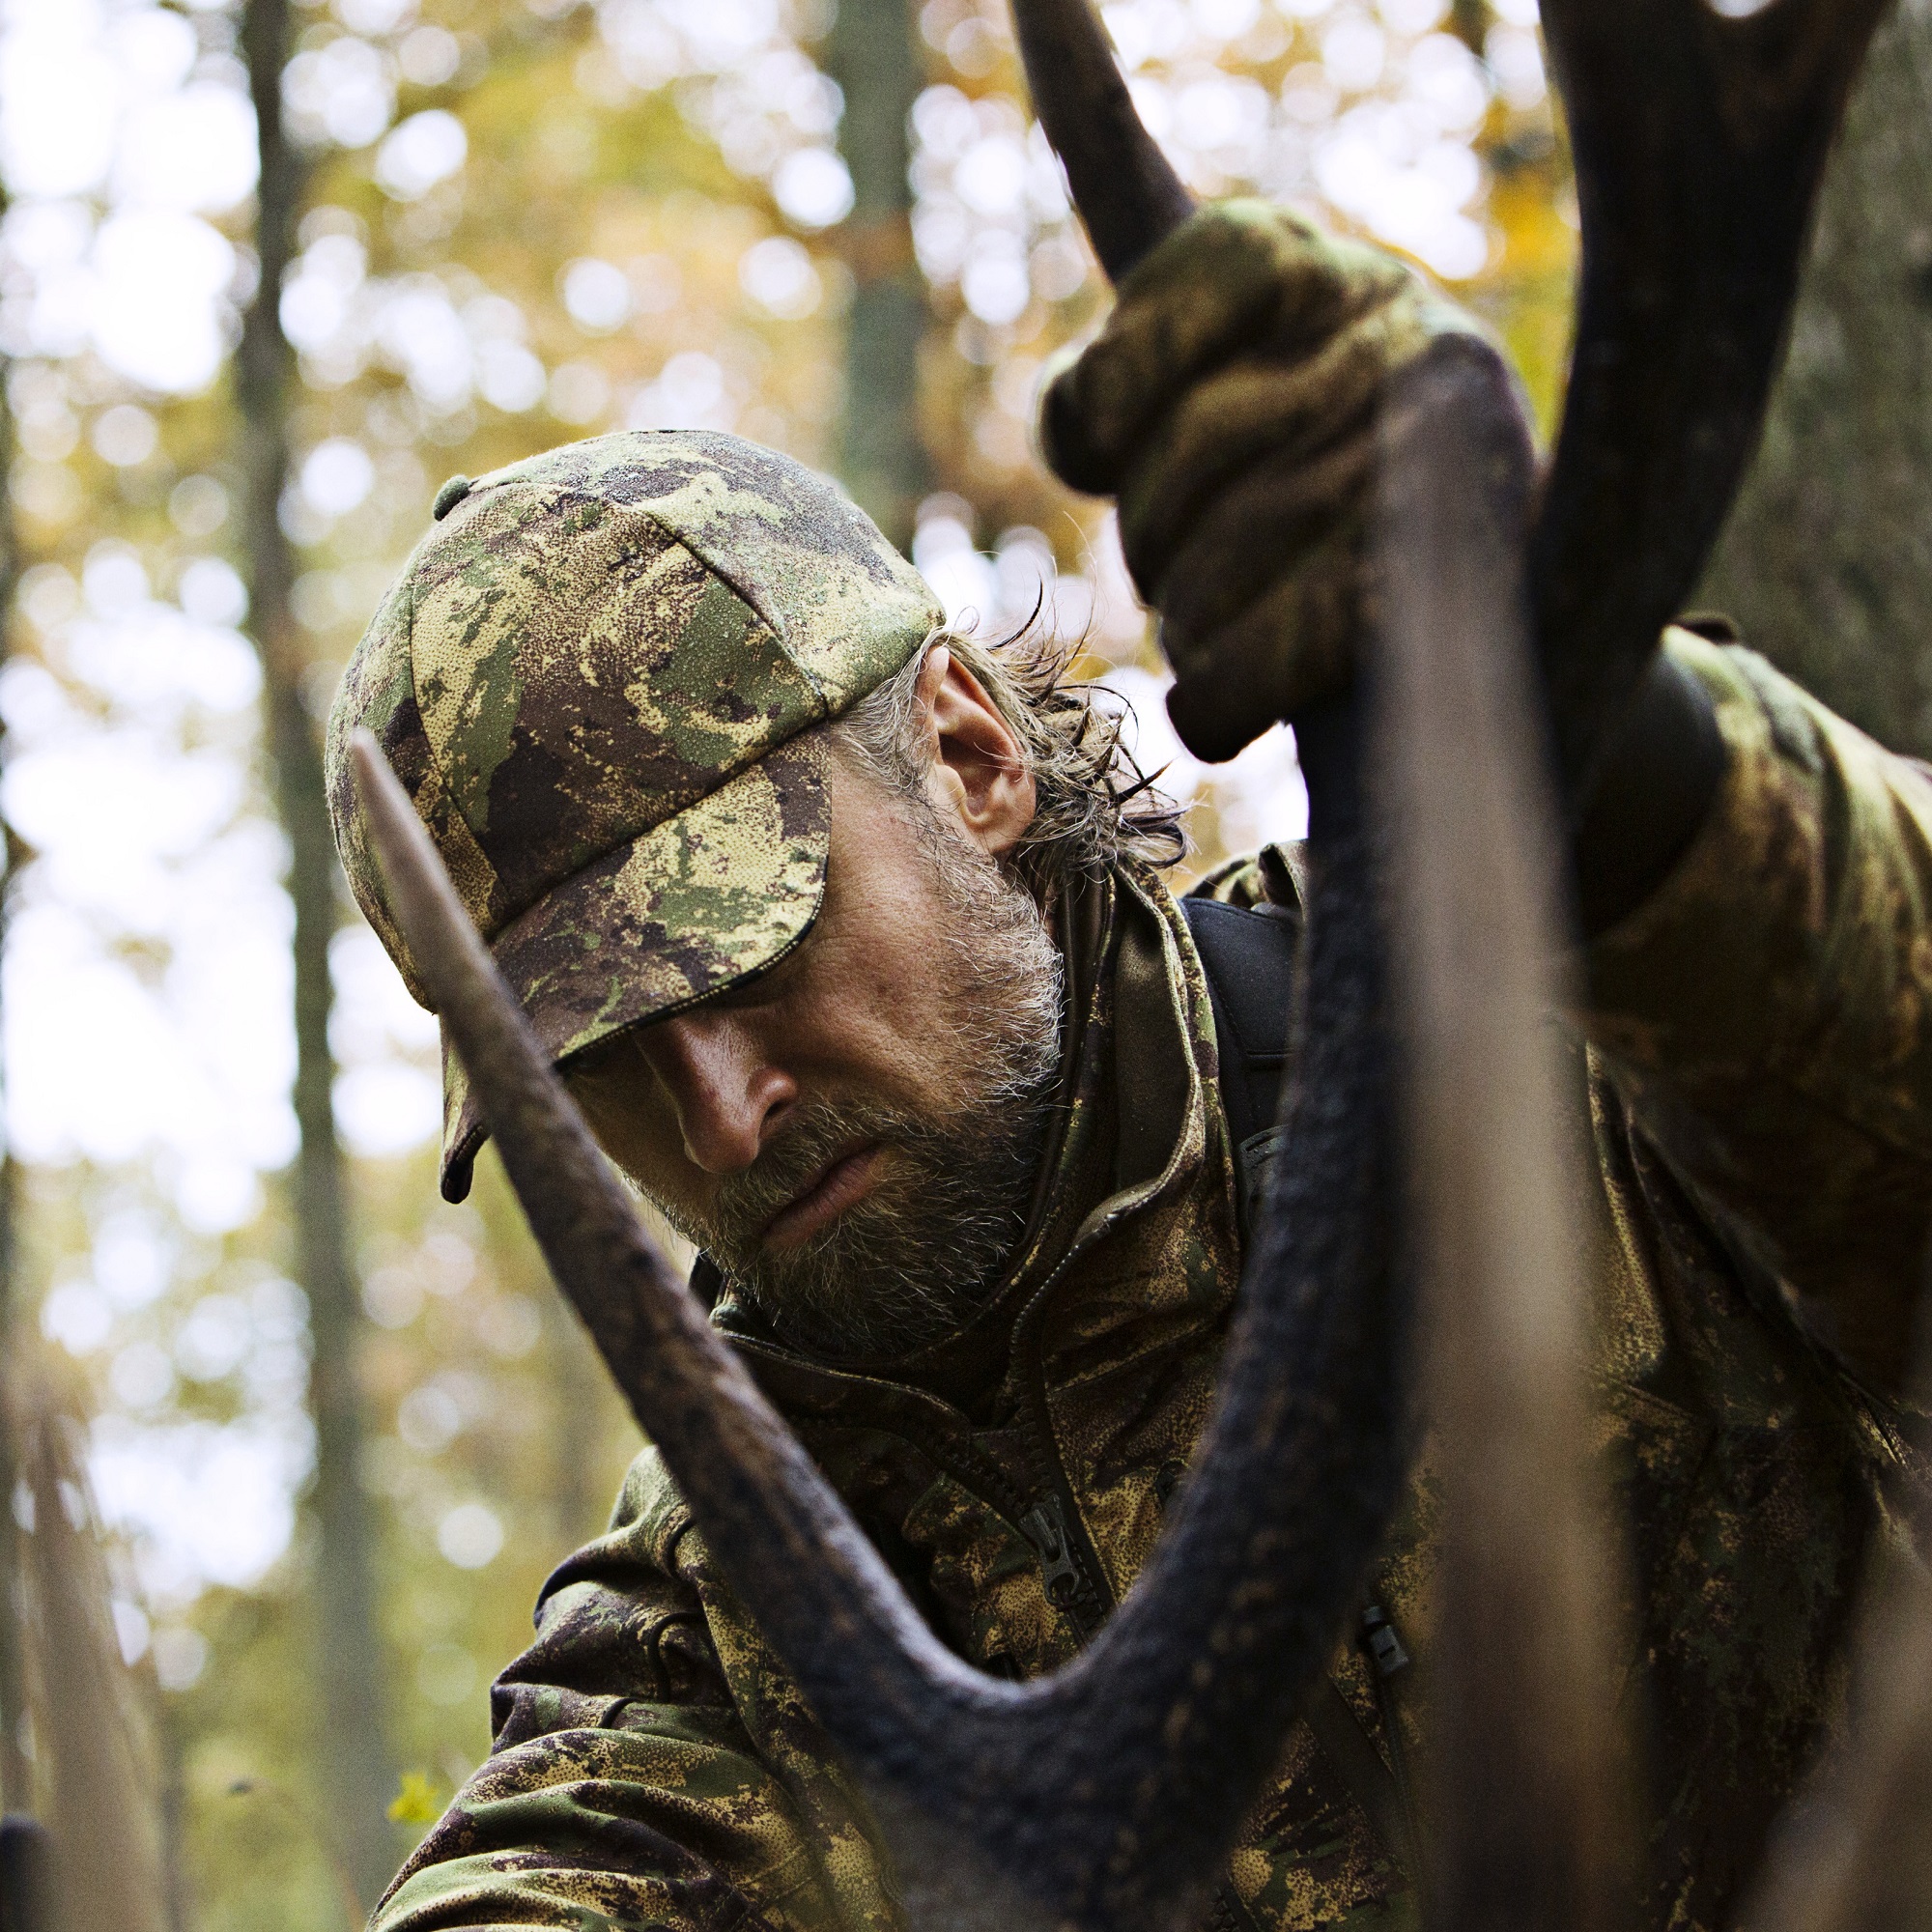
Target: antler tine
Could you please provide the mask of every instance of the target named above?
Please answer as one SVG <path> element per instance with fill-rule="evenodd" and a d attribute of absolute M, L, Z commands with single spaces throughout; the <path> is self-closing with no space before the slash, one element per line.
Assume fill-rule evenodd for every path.
<path fill-rule="evenodd" d="M 1192 210 L 1193 199 L 1139 118 L 1101 24 L 1088 0 L 1014 0 L 1013 11 L 1020 50 L 1034 102 L 1043 129 L 1065 168 L 1072 196 L 1104 270 L 1116 283 Z"/>
<path fill-rule="evenodd" d="M 1549 681 L 1560 767 L 1572 796 L 1582 789 L 1663 624 L 1676 615 L 1702 569 L 1755 443 L 1784 339 L 1813 200 L 1845 97 L 1887 0 L 1776 0 L 1748 18 L 1722 18 L 1703 0 L 1545 0 L 1543 18 L 1572 131 L 1583 238 L 1577 341 L 1563 422 L 1529 554 L 1536 631 Z"/>

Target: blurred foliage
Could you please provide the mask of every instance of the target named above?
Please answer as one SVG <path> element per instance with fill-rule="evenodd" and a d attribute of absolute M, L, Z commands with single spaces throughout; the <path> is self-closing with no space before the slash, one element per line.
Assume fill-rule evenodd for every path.
<path fill-rule="evenodd" d="M 818 151 L 837 117 L 808 56 L 827 25 L 823 8 L 781 4 L 739 65 L 696 62 L 698 9 L 490 0 L 347 0 L 308 10 L 292 94 L 315 122 L 302 255 L 284 297 L 305 381 L 285 522 L 303 552 L 296 607 L 312 649 L 318 717 L 363 622 L 422 527 L 438 483 L 625 422 L 713 423 L 824 465 L 837 445 L 842 322 L 856 240 L 809 216 L 818 186 L 785 157 Z M 440 1204 L 429 1147 L 383 1155 L 375 1138 L 354 1164 L 367 1324 L 360 1359 L 373 1440 L 364 1480 L 379 1501 L 384 1654 L 368 1660 L 368 1695 L 387 1700 L 405 1778 L 392 1808 L 398 1859 L 489 1747 L 488 1680 L 523 1644 L 545 1574 L 602 1521 L 637 1436 L 550 1288 L 491 1156 L 464 1208 Z M 24 1300 L 89 1377 L 100 1441 L 163 1461 L 252 1419 L 300 1476 L 303 1324 L 287 1224 L 272 1188 L 239 1209 L 198 1208 L 166 1148 L 78 1150 L 28 1173 Z M 137 1526 L 124 1554 L 125 1647 L 140 1657 L 181 1830 L 180 1915 L 204 1932 L 339 1932 L 349 1913 L 308 1773 L 315 1719 L 303 1664 L 309 1547 L 298 1505 L 285 1550 L 243 1583 L 175 1570 Z M 156 601 L 204 597 L 187 576 L 232 542 L 238 479 L 226 381 L 186 398 L 148 393 L 87 348 L 15 359 L 11 381 L 25 451 L 14 491 L 30 572 L 15 634 L 22 664 L 43 667 L 77 717 L 107 724 L 120 703 L 76 670 L 82 605 L 130 556 Z M 935 518 L 988 553 L 1020 531 L 1069 578 L 1104 579 L 1101 507 L 1061 490 L 1030 456 L 1030 411 L 1042 365 L 1102 314 L 1106 296 L 1048 176 L 1020 235 L 1021 298 L 969 299 L 971 271 L 935 272 L 923 370 L 923 426 L 938 484 Z M 1473 207 L 1490 237 L 1489 265 L 1456 288 L 1509 343 L 1546 428 L 1555 415 L 1566 346 L 1575 229 L 1561 147 L 1545 105 L 1496 96 L 1470 133 L 1488 183 Z M 1028 136 L 1009 30 L 993 0 L 927 0 L 919 17 L 931 82 L 973 109 L 973 139 Z M 1235 7 L 1245 27 L 1170 62 L 1177 88 L 1217 68 L 1279 95 L 1321 78 L 1318 14 Z M 319 63 L 349 43 L 372 53 L 379 112 L 331 140 Z M 158 730 L 175 755 L 247 758 L 248 717 L 186 705 Z M 1084 671 L 1158 670 L 1151 639 L 1119 596 L 1080 662 Z M 103 942 L 144 987 L 169 983 L 169 946 L 134 921 Z M 213 66 L 231 57 L 234 19 L 216 7 L 188 15 Z M 1223 800 L 1210 790 L 1194 812 L 1199 865 L 1221 854 Z M 267 820 L 261 779 L 246 764 L 226 828 Z M 1253 185 L 1201 148 L 1189 167 L 1204 192 Z M 419 1037 L 381 1049 L 421 1087 L 435 1059 Z M 1449 26 L 1481 48 L 1494 17 L 1482 5 L 1459 7 Z M 22 903 L 60 898 L 62 880 L 29 866 Z M 247 205 L 217 217 L 247 271 Z M 947 189 L 931 144 L 915 165 L 935 209 Z"/>

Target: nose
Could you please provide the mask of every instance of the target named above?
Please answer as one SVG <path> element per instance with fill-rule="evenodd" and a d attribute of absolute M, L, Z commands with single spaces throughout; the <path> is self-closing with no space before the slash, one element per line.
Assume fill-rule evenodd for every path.
<path fill-rule="evenodd" d="M 798 1094 L 792 1077 L 770 1061 L 734 1013 L 702 1010 L 658 1023 L 639 1037 L 640 1049 L 672 1100 L 687 1159 L 704 1172 L 718 1177 L 741 1171 L 751 1165 Z"/>

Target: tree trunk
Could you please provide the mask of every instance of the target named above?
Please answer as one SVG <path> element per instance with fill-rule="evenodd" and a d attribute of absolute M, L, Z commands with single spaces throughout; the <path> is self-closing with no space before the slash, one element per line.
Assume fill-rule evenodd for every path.
<path fill-rule="evenodd" d="M 27 1710 L 20 1618 L 22 1598 L 20 1535 L 13 1508 L 18 1475 L 16 1402 L 9 1375 L 19 1358 L 14 1332 L 17 1315 L 17 1167 L 8 1144 L 0 1153 L 0 1807 L 16 1812 L 32 1809 L 32 1768 L 24 1750 L 22 1727 Z M 11 358 L 0 357 L 0 667 L 10 653 L 19 567 L 17 532 L 13 514 L 10 489 L 14 450 L 14 425 L 5 382 L 11 371 Z M 17 852 L 11 829 L 0 825 L 0 965 L 4 964 L 6 931 L 15 880 Z M 6 213 L 6 197 L 0 192 L 0 216 Z M 4 1105 L 5 1082 L 0 1078 L 0 1105 Z"/>
<path fill-rule="evenodd" d="M 826 66 L 845 95 L 840 142 L 856 191 L 852 212 L 837 238 L 854 279 L 845 359 L 845 394 L 838 473 L 856 500 L 902 549 L 909 541 L 918 501 L 929 486 L 929 465 L 920 433 L 918 361 L 927 315 L 924 286 L 911 248 L 908 117 L 923 80 L 914 35 L 911 0 L 841 0 L 826 49 Z"/>
<path fill-rule="evenodd" d="M 20 1475 L 33 1504 L 32 1534 L 22 1539 L 31 1616 L 27 1623 L 28 1675 L 34 1700 L 40 1796 L 50 1836 L 52 1893 L 30 1932 L 166 1932 L 160 1832 L 150 1746 L 134 1684 L 117 1644 L 102 1531 L 85 1482 L 85 1430 L 43 1389 L 18 1403 Z"/>
<path fill-rule="evenodd" d="M 314 1603 L 321 1768 L 336 1845 L 368 1905 L 392 1876 L 396 1853 L 384 1814 L 391 1782 L 383 1720 L 384 1699 L 367 1500 L 360 1482 L 361 1420 L 355 1361 L 358 1303 L 349 1240 L 344 1166 L 333 1123 L 328 945 L 337 922 L 333 853 L 319 736 L 302 696 L 303 661 L 290 609 L 296 558 L 278 517 L 289 464 L 288 420 L 294 363 L 278 321 L 278 293 L 294 250 L 301 174 L 281 126 L 280 82 L 289 34 L 289 0 L 247 0 L 243 36 L 259 129 L 259 287 L 244 321 L 238 375 L 246 473 L 245 529 L 252 634 L 265 671 L 264 709 L 277 808 L 291 851 L 289 886 L 294 907 L 295 1021 L 298 1054 L 294 1099 L 300 1136 L 292 1188 L 298 1267 L 309 1300 L 313 1346 L 311 1404 L 318 1437 L 313 1503 L 321 1535 Z"/>
<path fill-rule="evenodd" d="M 1932 755 L 1932 13 L 1921 0 L 1907 0 L 1876 36 L 1829 172 L 1787 355 L 1760 451 L 1698 597 L 1736 618 L 1747 639 L 1846 717 L 1897 750 Z"/>
<path fill-rule="evenodd" d="M 555 1413 L 554 1457 L 549 1492 L 554 1543 L 559 1549 L 576 1549 L 602 1531 L 610 1512 L 611 1484 L 603 1458 L 608 1373 L 562 1296 L 552 1293 L 547 1318 L 552 1329 Z"/>

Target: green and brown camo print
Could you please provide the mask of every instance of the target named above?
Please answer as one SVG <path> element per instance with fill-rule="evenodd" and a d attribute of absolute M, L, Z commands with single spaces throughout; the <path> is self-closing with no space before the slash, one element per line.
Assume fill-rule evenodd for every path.
<path fill-rule="evenodd" d="M 1735 1927 L 1769 1828 L 1841 1717 L 1845 1637 L 1857 1585 L 1874 1552 L 1899 1547 L 1895 1487 L 1918 1479 L 1899 1396 L 1932 1214 L 1932 779 L 1833 717 L 1751 656 L 1672 632 L 1667 646 L 1710 691 L 1731 758 L 1719 802 L 1690 850 L 1646 906 L 1589 948 L 1571 1064 L 1595 1151 L 1586 1192 L 1597 1243 L 1594 1377 L 1602 1451 L 1632 1525 L 1626 1696 L 1651 1752 L 1641 1925 L 1663 1932 Z M 1063 908 L 1071 986 L 1064 1115 L 1033 1222 L 1002 1295 L 966 1333 L 892 1369 L 841 1374 L 789 1352 L 727 1295 L 716 1314 L 940 1634 L 976 1666 L 1028 1679 L 1071 1658 L 1145 1562 L 1207 1413 L 1240 1267 L 1235 1169 L 1217 1095 L 1212 1014 L 1185 923 L 1159 882 L 1126 868 Z M 539 1605 L 536 1641 L 495 1689 L 496 1746 L 378 1908 L 375 1932 L 553 1925 L 613 1932 L 901 1932 L 905 1919 L 864 1807 L 787 1673 L 724 1586 L 675 1488 L 648 1448 L 630 1472 L 609 1533 L 561 1567 Z M 1411 1927 L 1408 1880 L 1325 1747 L 1297 1726 L 1219 1889 L 1214 1932 Z M 1361 1645 L 1343 1635 L 1331 1675 L 1355 1722 L 1390 1767 L 1426 1749 L 1416 1696 L 1430 1669 L 1435 1500 L 1426 1459 L 1368 1588 L 1414 1658 L 1379 1699 Z M 1292 892 L 1292 866 L 1236 867 L 1208 889 L 1237 903 Z"/>

